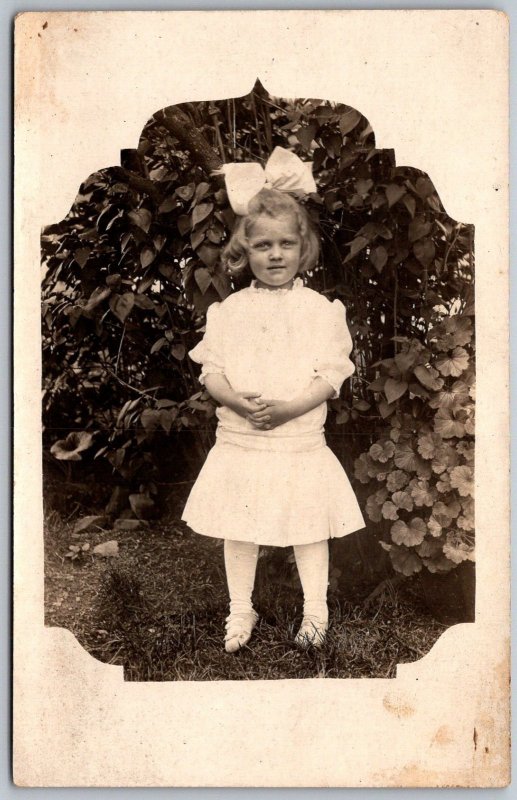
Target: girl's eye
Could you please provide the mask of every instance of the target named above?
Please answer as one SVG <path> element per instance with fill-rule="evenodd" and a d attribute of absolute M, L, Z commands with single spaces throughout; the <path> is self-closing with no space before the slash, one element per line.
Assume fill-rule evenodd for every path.
<path fill-rule="evenodd" d="M 285 247 L 291 247 L 295 246 L 296 242 L 293 240 L 285 240 L 282 242 L 282 246 Z"/>
<path fill-rule="evenodd" d="M 260 241 L 262 242 L 257 242 L 252 245 L 254 249 L 263 250 L 267 249 L 269 247 L 269 243 L 266 241 Z"/>

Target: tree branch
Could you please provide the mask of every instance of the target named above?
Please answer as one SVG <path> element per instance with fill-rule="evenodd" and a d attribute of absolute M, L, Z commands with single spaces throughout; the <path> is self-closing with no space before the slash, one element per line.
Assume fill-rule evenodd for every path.
<path fill-rule="evenodd" d="M 119 166 L 110 167 L 110 174 L 121 182 L 126 182 L 129 186 L 147 194 L 155 201 L 161 200 L 162 194 L 156 183 L 152 180 L 141 176 L 134 172 Z"/>
<path fill-rule="evenodd" d="M 223 163 L 220 157 L 209 144 L 191 118 L 181 109 L 177 106 L 171 106 L 157 113 L 156 117 L 191 155 L 195 162 L 199 164 L 208 175 L 215 170 L 220 169 Z"/>

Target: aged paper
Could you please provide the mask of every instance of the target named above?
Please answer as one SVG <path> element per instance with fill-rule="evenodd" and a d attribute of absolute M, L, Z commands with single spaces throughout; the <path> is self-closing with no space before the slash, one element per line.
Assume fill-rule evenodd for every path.
<path fill-rule="evenodd" d="M 22 14 L 16 19 L 15 309 L 14 774 L 20 786 L 421 786 L 504 786 L 509 780 L 508 192 L 507 129 L 507 17 L 494 11 L 297 11 L 175 12 L 59 12 Z M 379 147 L 394 148 L 397 164 L 418 167 L 430 175 L 450 216 L 475 225 L 478 378 L 476 451 L 477 588 L 475 624 L 456 625 L 446 631 L 424 659 L 398 667 L 396 679 L 151 683 L 124 682 L 122 667 L 105 665 L 91 657 L 66 629 L 44 628 L 41 485 L 39 236 L 42 225 L 64 218 L 82 180 L 97 169 L 119 163 L 120 148 L 134 148 L 145 121 L 158 109 L 179 102 L 238 96 L 248 93 L 258 77 L 271 94 L 286 97 L 321 97 L 349 104 L 369 118 Z"/>

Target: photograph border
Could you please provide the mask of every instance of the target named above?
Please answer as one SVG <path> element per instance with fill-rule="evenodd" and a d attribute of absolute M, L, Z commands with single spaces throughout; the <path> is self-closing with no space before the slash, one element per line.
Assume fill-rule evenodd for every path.
<path fill-rule="evenodd" d="M 454 209 L 449 208 L 447 200 L 446 194 L 441 192 L 439 187 L 437 185 L 437 189 L 444 203 L 448 213 L 455 218 L 469 223 L 473 221 L 475 225 L 475 220 L 469 219 L 467 216 L 464 220 L 462 216 L 457 214 Z M 395 699 L 394 703 L 399 710 L 400 715 L 404 713 L 399 709 L 403 708 L 403 702 L 401 705 L 401 697 Z M 397 163 L 405 163 L 398 157 L 397 148 L 396 142 L 393 144 L 397 158 Z M 411 163 L 408 165 L 412 166 L 425 169 L 424 165 L 417 163 Z M 358 109 L 368 117 L 368 111 L 358 106 Z M 435 177 L 433 171 L 429 169 L 429 174 L 432 180 Z M 66 647 L 63 643 L 62 657 L 65 658 L 65 653 Z M 383 146 L 384 143 L 379 142 L 380 137 L 378 137 L 378 146 Z M 477 257 L 478 271 L 479 269 L 479 248 L 478 250 L 478 259 Z M 56 647 L 62 646 L 56 642 L 55 643 Z M 348 98 L 342 97 L 344 98 L 338 98 L 344 101 Z M 180 100 L 175 98 L 173 102 L 177 102 Z M 441 641 L 445 640 L 447 637 L 443 636 Z M 445 645 L 441 647 L 447 652 Z M 270 88 L 266 81 L 265 83 L 268 89 Z M 108 164 L 98 165 L 101 166 L 108 166 Z M 16 564 L 15 566 L 15 579 L 16 577 Z M 355 105 L 351 100 L 350 105 Z M 318 784 L 308 784 L 311 785 L 320 785 Z M 372 123 L 373 127 L 375 128 L 373 121 Z M 476 227 L 476 236 L 478 232 Z M 339 785 L 337 784 L 329 784 L 332 785 Z M 135 147 L 135 144 L 131 145 Z M 408 667 L 412 665 L 406 665 Z M 382 785 L 381 783 L 376 785 Z M 395 783 L 390 785 L 396 785 Z M 420 785 L 426 785 L 425 783 Z M 476 783 L 471 785 L 477 785 Z M 78 656 L 78 661 L 80 660 Z M 404 673 L 406 670 L 404 668 Z M 210 783 L 206 785 L 211 785 Z"/>

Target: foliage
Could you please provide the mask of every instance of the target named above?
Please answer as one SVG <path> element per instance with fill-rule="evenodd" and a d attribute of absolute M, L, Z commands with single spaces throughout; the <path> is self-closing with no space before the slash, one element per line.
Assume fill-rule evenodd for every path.
<path fill-rule="evenodd" d="M 473 327 L 471 318 L 464 313 L 443 318 L 437 313 L 438 322 L 428 331 L 425 343 L 415 339 L 399 339 L 402 349 L 392 357 L 378 363 L 379 376 L 369 385 L 381 414 L 389 423 L 385 432 L 355 461 L 355 476 L 371 490 L 366 503 L 366 510 L 370 520 L 381 525 L 387 535 L 383 546 L 389 553 L 394 568 L 406 576 L 421 571 L 423 564 L 432 572 L 446 572 L 464 560 L 473 560 L 474 502 L 474 398 Z"/>
<path fill-rule="evenodd" d="M 346 303 L 357 372 L 331 407 L 328 438 L 349 473 L 360 454 L 378 467 L 391 463 L 389 434 L 398 418 L 402 444 L 421 432 L 407 429 L 404 416 L 418 406 L 419 419 L 433 435 L 450 440 L 442 431 L 463 423 L 448 406 L 437 410 L 428 404 L 438 396 L 409 366 L 402 374 L 386 362 L 410 350 L 419 356 L 414 368 L 429 368 L 424 351 L 451 392 L 455 376 L 472 368 L 472 340 L 441 350 L 429 340 L 429 329 L 455 312 L 473 313 L 473 229 L 449 219 L 429 178 L 417 169 L 395 166 L 393 151 L 377 149 L 370 124 L 356 109 L 327 101 L 271 98 L 259 84 L 250 94 L 237 99 L 172 106 L 155 114 L 145 126 L 137 150 L 122 151 L 122 166 L 103 169 L 86 178 L 67 217 L 43 231 L 43 406 L 45 448 L 73 453 L 69 469 L 96 468 L 106 483 L 113 483 L 112 507 L 123 491 L 130 505 L 113 513 L 130 517 L 158 514 L 161 483 L 193 478 L 213 441 L 214 405 L 199 385 L 187 352 L 200 339 L 207 307 L 241 286 L 243 278 L 232 282 L 220 267 L 219 256 L 234 220 L 221 179 L 210 173 L 224 161 L 265 160 L 276 144 L 293 149 L 303 159 L 311 159 L 319 193 L 308 198 L 307 207 L 322 233 L 322 262 L 306 279 L 313 288 Z M 405 548 L 418 534 L 405 534 L 399 524 L 393 547 Z M 467 472 L 450 473 L 450 495 L 459 492 Z M 441 528 L 451 534 L 444 557 L 460 558 L 450 527 Z M 79 449 L 67 437 L 90 436 L 90 447 Z M 369 388 L 374 377 L 387 378 L 376 394 Z M 410 385 L 402 392 L 406 372 L 420 392 L 416 396 Z M 469 467 L 464 454 L 456 466 Z M 410 543 L 408 554 L 421 558 Z"/>

